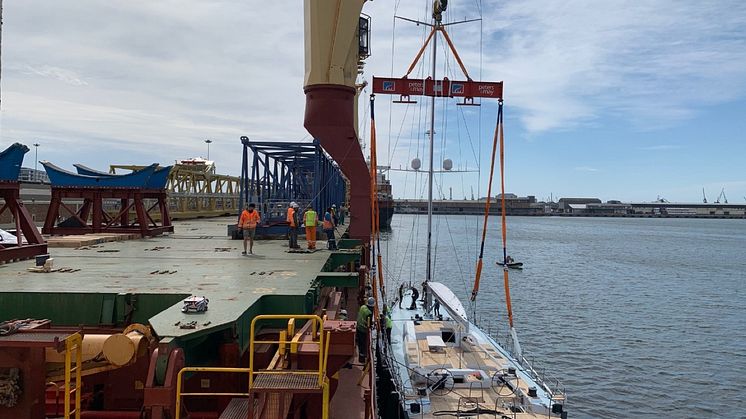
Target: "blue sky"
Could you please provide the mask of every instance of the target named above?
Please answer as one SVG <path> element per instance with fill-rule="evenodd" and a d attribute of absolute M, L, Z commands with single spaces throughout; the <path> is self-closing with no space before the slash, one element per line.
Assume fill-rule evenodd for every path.
<path fill-rule="evenodd" d="M 700 202 L 703 186 L 712 201 L 724 186 L 730 202 L 743 202 L 746 195 L 745 149 L 746 65 L 746 3 L 735 1 L 621 1 L 611 2 L 532 0 L 507 1 L 451 1 L 447 21 L 482 16 L 483 22 L 453 28 L 451 33 L 473 77 L 505 82 L 507 157 L 507 190 L 523 195 L 585 196 L 646 202 L 661 196 L 673 201 Z M 301 3 L 244 1 L 54 2 L 32 0 L 4 3 L 2 99 L 0 147 L 15 141 L 42 143 L 38 156 L 66 167 L 77 162 L 104 169 L 111 163 L 168 163 L 176 159 L 206 154 L 205 137 L 215 140 L 210 151 L 221 172 L 239 173 L 239 136 L 278 141 L 308 139 L 303 127 L 303 16 Z M 485 103 L 481 110 L 467 109 L 464 118 L 471 124 L 472 144 L 457 123 L 459 112 L 451 103 L 439 106 L 439 115 L 450 122 L 435 130 L 448 138 L 440 157 L 450 157 L 456 166 L 475 168 L 480 159 L 483 172 L 449 175 L 437 180 L 445 190 L 452 186 L 455 198 L 486 191 L 486 174 L 495 110 L 494 105 Z M 373 17 L 373 56 L 368 60 L 364 77 L 402 75 L 421 42 L 424 28 L 398 22 L 393 27 L 393 14 L 423 19 L 430 1 L 377 1 L 365 3 L 364 11 Z M 407 165 L 424 131 L 401 106 L 390 110 L 385 98 L 378 97 L 379 160 L 389 160 L 387 140 L 398 141 L 391 158 L 392 166 Z M 393 173 L 395 196 L 417 197 L 411 174 Z M 470 151 L 482 149 L 479 160 Z M 483 130 L 477 130 L 479 111 Z M 458 77 L 451 66 L 448 75 Z"/>
<path fill-rule="evenodd" d="M 585 196 L 632 201 L 653 201 L 659 196 L 672 201 L 701 202 L 703 187 L 712 202 L 724 187 L 730 202 L 745 202 L 746 176 L 741 159 L 746 150 L 744 113 L 746 106 L 746 6 L 736 2 L 609 2 L 602 4 L 579 1 L 559 2 L 533 0 L 512 2 L 483 2 L 483 79 L 505 81 L 506 143 L 506 189 L 521 195 L 533 194 L 539 197 Z M 479 63 L 479 25 L 452 26 L 451 33 L 468 63 Z M 495 107 L 485 102 L 482 108 L 482 196 L 486 190 L 485 182 L 495 111 Z M 445 196 L 450 185 L 456 198 L 469 195 L 476 176 L 467 173 L 443 177 Z M 457 162 L 471 153 L 451 124 L 447 133 L 451 146 L 443 153 Z M 396 22 L 396 44 L 422 40 L 422 29 Z M 411 174 L 393 173 L 394 185 L 405 184 L 406 195 L 424 196 L 420 188 L 415 192 Z M 474 16 L 467 2 L 451 3 L 450 21 Z M 393 137 L 397 137 L 402 110 L 394 110 Z M 407 43 L 399 48 L 409 60 L 417 48 Z M 387 132 L 387 120 L 379 122 L 379 132 Z M 401 162 L 404 149 L 396 151 L 394 159 Z M 451 103 L 446 114 L 458 112 Z M 407 63 L 398 62 L 393 67 L 406 68 Z M 379 119 L 387 117 L 378 111 Z"/>

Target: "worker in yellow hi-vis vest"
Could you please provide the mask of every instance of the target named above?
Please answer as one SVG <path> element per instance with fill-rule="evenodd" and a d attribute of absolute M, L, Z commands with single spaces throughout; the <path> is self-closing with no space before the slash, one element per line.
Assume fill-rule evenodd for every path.
<path fill-rule="evenodd" d="M 317 212 L 312 208 L 308 208 L 304 214 L 304 221 L 306 233 L 307 246 L 309 250 L 316 250 L 316 232 L 319 221 Z"/>

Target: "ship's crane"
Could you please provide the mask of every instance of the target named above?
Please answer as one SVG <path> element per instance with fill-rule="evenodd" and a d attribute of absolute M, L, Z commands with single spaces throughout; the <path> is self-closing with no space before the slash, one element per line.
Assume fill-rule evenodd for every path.
<path fill-rule="evenodd" d="M 705 188 L 702 188 L 703 198 L 703 203 L 708 203 L 705 193 Z"/>
<path fill-rule="evenodd" d="M 721 192 L 715 202 L 716 203 L 721 203 L 721 199 L 722 199 L 723 203 L 727 204 L 728 202 L 727 198 L 724 191 L 724 187 L 723 189 L 722 187 Z"/>

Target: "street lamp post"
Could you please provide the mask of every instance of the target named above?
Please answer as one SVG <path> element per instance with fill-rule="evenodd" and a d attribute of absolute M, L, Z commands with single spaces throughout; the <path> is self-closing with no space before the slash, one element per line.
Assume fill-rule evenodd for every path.
<path fill-rule="evenodd" d="M 41 145 L 38 143 L 34 143 L 33 145 L 35 148 L 35 158 L 34 177 L 35 178 L 37 177 L 38 159 L 38 147 Z"/>
<path fill-rule="evenodd" d="M 204 140 L 204 141 L 207 145 L 207 160 L 211 159 L 210 158 L 210 145 L 213 141 L 209 139 Z"/>

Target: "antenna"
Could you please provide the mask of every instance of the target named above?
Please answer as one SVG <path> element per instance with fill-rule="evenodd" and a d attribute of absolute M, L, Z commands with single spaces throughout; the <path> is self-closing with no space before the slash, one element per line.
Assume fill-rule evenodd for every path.
<path fill-rule="evenodd" d="M 705 193 L 705 189 L 703 186 L 702 190 L 703 196 L 703 203 L 708 203 Z"/>

